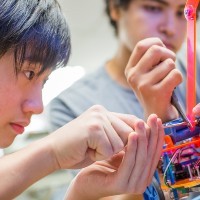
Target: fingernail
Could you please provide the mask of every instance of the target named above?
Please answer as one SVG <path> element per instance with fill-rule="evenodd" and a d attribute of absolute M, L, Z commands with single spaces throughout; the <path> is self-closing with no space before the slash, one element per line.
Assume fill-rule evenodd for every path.
<path fill-rule="evenodd" d="M 140 122 L 139 121 L 138 126 L 140 129 L 144 129 L 145 128 L 144 123 L 145 122 Z"/>

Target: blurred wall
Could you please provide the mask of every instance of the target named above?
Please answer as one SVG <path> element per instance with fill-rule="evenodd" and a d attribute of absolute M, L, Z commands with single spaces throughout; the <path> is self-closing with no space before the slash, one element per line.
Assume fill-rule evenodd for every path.
<path fill-rule="evenodd" d="M 72 54 L 68 64 L 71 66 L 78 65 L 84 66 L 87 71 L 99 66 L 102 63 L 114 53 L 116 42 L 113 29 L 110 27 L 108 19 L 105 13 L 104 0 L 58 0 L 60 3 L 65 14 L 71 31 L 72 45 Z"/>

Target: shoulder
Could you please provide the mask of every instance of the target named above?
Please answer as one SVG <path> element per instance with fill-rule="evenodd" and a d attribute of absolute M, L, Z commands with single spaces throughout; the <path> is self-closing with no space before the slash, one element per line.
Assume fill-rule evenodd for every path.
<path fill-rule="evenodd" d="M 97 93 L 99 92 L 103 92 L 106 86 L 111 86 L 110 81 L 110 79 L 106 73 L 104 67 L 101 67 L 87 74 L 78 80 L 72 85 L 61 92 L 57 97 L 57 98 L 62 99 L 66 99 L 77 97 L 83 97 L 88 96 L 92 97 L 93 96 Z"/>

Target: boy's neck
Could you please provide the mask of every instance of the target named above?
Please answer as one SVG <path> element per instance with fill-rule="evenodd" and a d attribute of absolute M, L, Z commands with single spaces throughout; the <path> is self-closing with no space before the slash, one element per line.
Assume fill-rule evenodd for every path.
<path fill-rule="evenodd" d="M 117 81 L 116 82 L 124 87 L 129 88 L 129 86 L 127 82 L 127 80 L 125 76 L 124 71 L 125 69 L 131 54 L 131 52 L 124 49 L 123 50 L 119 49 L 113 58 L 110 59 L 106 64 L 106 68 L 107 72 L 113 80 Z"/>

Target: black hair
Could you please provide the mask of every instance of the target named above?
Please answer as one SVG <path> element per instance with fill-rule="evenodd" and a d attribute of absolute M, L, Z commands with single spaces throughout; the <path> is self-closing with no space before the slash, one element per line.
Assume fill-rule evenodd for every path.
<path fill-rule="evenodd" d="M 122 9 L 127 9 L 129 5 L 132 0 L 110 0 L 105 0 L 105 10 L 107 15 L 108 15 L 111 26 L 113 27 L 116 35 L 117 35 L 117 25 L 116 21 L 115 21 L 111 18 L 110 11 L 110 2 L 112 1 L 113 4 L 116 8 L 119 7 L 124 8 Z"/>
<path fill-rule="evenodd" d="M 67 63 L 71 52 L 70 35 L 67 23 L 65 18 L 61 10 L 60 6 L 56 0 L 0 0 L 1 5 L 0 8 L 0 57 L 1 57 L 10 50 L 14 52 L 14 57 L 16 66 L 16 71 L 20 70 L 23 63 L 27 58 L 32 62 L 35 63 L 39 62 L 42 66 L 40 72 L 40 73 L 44 72 L 48 68 L 54 69 L 61 66 L 65 66 Z"/>

